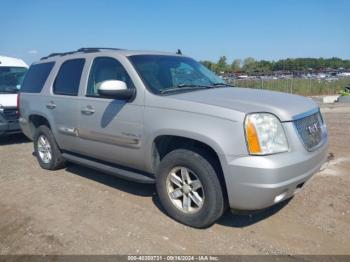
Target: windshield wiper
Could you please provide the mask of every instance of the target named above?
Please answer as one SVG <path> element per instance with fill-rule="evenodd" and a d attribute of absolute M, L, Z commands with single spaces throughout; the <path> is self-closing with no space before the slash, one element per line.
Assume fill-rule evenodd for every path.
<path fill-rule="evenodd" d="M 175 87 L 166 89 L 160 91 L 161 94 L 167 93 L 174 92 L 181 90 L 187 90 L 200 89 L 204 89 L 215 88 L 221 86 L 234 87 L 236 86 L 224 83 L 213 83 L 210 85 L 205 85 L 187 84 L 180 84 Z"/>
<path fill-rule="evenodd" d="M 161 95 L 162 94 L 170 92 L 175 92 L 181 90 L 188 90 L 199 89 L 203 89 L 214 88 L 214 86 L 207 85 L 203 85 L 187 84 L 180 84 L 173 88 L 170 88 L 162 90 L 160 90 Z"/>
<path fill-rule="evenodd" d="M 213 83 L 214 86 L 222 86 L 235 87 L 235 85 L 228 84 L 224 83 Z"/>

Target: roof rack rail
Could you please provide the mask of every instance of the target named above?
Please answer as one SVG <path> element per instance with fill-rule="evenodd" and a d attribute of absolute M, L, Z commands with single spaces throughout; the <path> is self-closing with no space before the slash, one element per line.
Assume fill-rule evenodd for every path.
<path fill-rule="evenodd" d="M 76 53 L 76 51 L 68 51 L 70 52 L 56 53 L 52 53 L 45 57 L 43 57 L 39 60 L 49 59 L 48 58 L 56 56 L 62 56 Z"/>
<path fill-rule="evenodd" d="M 59 56 L 63 56 L 67 55 L 81 52 L 84 53 L 89 53 L 100 52 L 102 50 L 121 50 L 123 49 L 115 48 L 111 48 L 101 47 L 103 48 L 95 47 L 90 47 L 86 48 L 79 48 L 78 50 L 74 51 L 65 52 L 61 53 L 52 53 L 47 56 L 41 58 L 40 60 L 44 60 L 50 58 L 50 57 Z"/>
<path fill-rule="evenodd" d="M 97 52 L 101 50 L 123 50 L 119 48 L 100 47 L 88 47 L 86 48 L 81 48 L 76 51 L 81 52 Z"/>

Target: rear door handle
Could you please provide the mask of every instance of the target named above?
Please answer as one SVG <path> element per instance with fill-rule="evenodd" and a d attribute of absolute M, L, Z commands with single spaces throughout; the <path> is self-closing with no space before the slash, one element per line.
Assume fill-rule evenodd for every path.
<path fill-rule="evenodd" d="M 91 115 L 95 113 L 95 111 L 93 107 L 91 106 L 87 106 L 81 110 L 82 113 L 86 115 Z"/>
<path fill-rule="evenodd" d="M 55 109 L 56 108 L 56 104 L 52 101 L 51 101 L 45 106 L 49 109 Z"/>

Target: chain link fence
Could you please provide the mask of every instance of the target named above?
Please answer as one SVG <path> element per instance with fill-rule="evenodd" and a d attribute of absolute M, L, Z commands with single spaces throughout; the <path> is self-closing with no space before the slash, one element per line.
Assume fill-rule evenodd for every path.
<path fill-rule="evenodd" d="M 343 89 L 350 84 L 350 78 L 346 77 L 347 78 L 331 79 L 303 79 L 299 78 L 279 79 L 229 79 L 227 82 L 234 85 L 239 87 L 262 89 L 277 91 L 307 96 L 330 95 L 338 94 Z"/>

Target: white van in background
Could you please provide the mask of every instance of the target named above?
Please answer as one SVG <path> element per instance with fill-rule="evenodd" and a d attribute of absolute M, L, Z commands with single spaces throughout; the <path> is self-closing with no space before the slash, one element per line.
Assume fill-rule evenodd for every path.
<path fill-rule="evenodd" d="M 21 131 L 18 123 L 17 104 L 17 94 L 20 88 L 25 74 L 28 68 L 28 66 L 23 60 L 15 58 L 3 56 L 0 56 L 0 136 L 9 134 L 20 133 Z"/>

